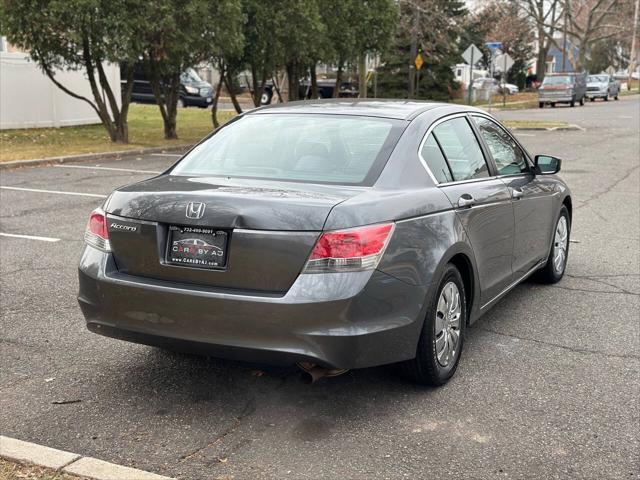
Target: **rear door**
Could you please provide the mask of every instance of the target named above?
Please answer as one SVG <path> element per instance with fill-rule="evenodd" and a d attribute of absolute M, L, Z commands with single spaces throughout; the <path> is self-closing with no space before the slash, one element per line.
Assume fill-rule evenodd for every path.
<path fill-rule="evenodd" d="M 436 168 L 440 170 L 435 175 L 440 187 L 450 200 L 464 227 L 473 249 L 480 281 L 482 304 L 489 302 L 510 284 L 512 278 L 511 259 L 513 245 L 514 221 L 510 195 L 506 185 L 500 180 L 492 176 L 493 172 L 485 157 L 467 116 L 463 114 L 449 118 L 437 125 L 424 143 L 421 154 L 431 169 Z"/>
<path fill-rule="evenodd" d="M 481 138 L 485 143 L 497 170 L 498 177 L 507 187 L 512 198 L 515 223 L 512 265 L 514 281 L 521 278 L 542 259 L 546 258 L 548 253 L 552 213 L 552 199 L 553 187 L 542 179 L 535 176 L 526 154 L 513 137 L 504 129 L 490 118 L 480 115 L 473 115 L 473 119 L 478 128 Z"/>

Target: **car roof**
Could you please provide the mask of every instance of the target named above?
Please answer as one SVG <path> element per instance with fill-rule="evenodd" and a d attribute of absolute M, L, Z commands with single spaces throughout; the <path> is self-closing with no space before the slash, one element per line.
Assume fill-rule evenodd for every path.
<path fill-rule="evenodd" d="M 255 114 L 288 113 L 352 115 L 391 118 L 411 121 L 423 112 L 445 107 L 456 107 L 461 111 L 476 110 L 465 106 L 443 103 L 413 100 L 381 99 L 355 99 L 339 98 L 337 99 L 327 99 L 308 101 L 300 101 L 277 104 L 258 108 L 246 113 L 250 115 Z"/>

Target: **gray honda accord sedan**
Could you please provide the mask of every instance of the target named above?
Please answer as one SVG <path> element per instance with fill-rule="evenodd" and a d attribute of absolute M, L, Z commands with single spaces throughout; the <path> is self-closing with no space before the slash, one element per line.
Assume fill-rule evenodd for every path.
<path fill-rule="evenodd" d="M 79 302 L 90 331 L 123 340 L 253 362 L 294 364 L 330 372 L 400 362 L 402 371 L 415 382 L 442 385 L 454 374 L 460 359 L 466 329 L 518 283 L 533 274 L 546 283 L 561 280 L 567 261 L 572 210 L 570 190 L 557 176 L 562 161 L 546 154 L 531 157 L 513 136 L 490 115 L 471 107 L 408 101 L 347 101 L 343 99 L 262 107 L 239 116 L 211 134 L 160 176 L 117 189 L 90 217 L 85 234 L 86 245 L 79 266 Z"/>

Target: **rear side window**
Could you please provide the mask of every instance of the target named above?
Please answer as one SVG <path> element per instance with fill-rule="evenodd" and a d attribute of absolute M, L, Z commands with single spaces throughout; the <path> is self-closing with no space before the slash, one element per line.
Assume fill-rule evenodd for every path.
<path fill-rule="evenodd" d="M 331 183 L 351 185 L 372 185 L 378 177 L 406 124 L 401 120 L 356 116 L 316 114 L 256 114 L 243 117 L 222 129 L 193 149 L 170 173 L 176 175 L 204 175 L 317 183 Z"/>
<path fill-rule="evenodd" d="M 524 153 L 508 133 L 494 122 L 486 118 L 474 116 L 474 120 L 479 129 L 481 134 L 487 145 L 496 164 L 499 175 L 510 175 L 524 173 L 529 171 L 526 159 Z"/>
<path fill-rule="evenodd" d="M 444 153 L 454 180 L 459 181 L 481 178 L 489 176 L 488 168 L 479 144 L 471 127 L 465 118 L 459 117 L 442 123 L 433 129 L 433 133 Z"/>
<path fill-rule="evenodd" d="M 433 134 L 430 134 L 427 138 L 420 152 L 422 158 L 427 164 L 431 172 L 439 183 L 444 183 L 454 181 L 451 172 L 444 156 Z"/>

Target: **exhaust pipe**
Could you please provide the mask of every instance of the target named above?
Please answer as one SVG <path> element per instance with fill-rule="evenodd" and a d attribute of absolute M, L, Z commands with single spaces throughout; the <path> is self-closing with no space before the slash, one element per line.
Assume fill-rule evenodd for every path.
<path fill-rule="evenodd" d="M 308 362 L 301 362 L 296 365 L 303 371 L 303 379 L 305 383 L 312 384 L 321 379 L 327 377 L 327 378 L 334 377 L 347 373 L 348 369 L 331 369 L 325 368 L 315 364 Z"/>

